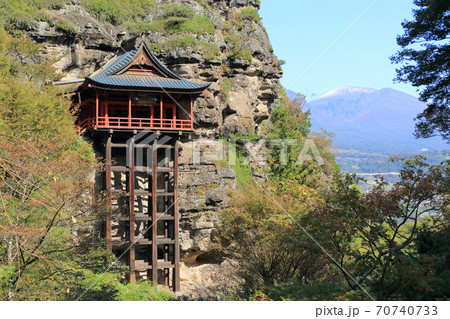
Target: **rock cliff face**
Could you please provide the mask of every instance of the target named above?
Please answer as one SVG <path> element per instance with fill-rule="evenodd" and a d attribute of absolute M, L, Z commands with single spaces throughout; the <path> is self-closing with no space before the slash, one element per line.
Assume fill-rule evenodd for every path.
<path fill-rule="evenodd" d="M 279 94 L 279 82 L 282 72 L 267 35 L 258 16 L 253 14 L 259 9 L 259 0 L 207 0 L 203 1 L 189 0 L 165 1 L 159 0 L 143 20 L 151 23 L 161 17 L 164 7 L 170 4 L 181 4 L 190 8 L 197 16 L 205 16 L 214 26 L 215 31 L 211 33 L 197 34 L 189 36 L 203 46 L 173 45 L 169 48 L 165 44 L 178 38 L 178 34 L 153 31 L 147 32 L 146 36 L 155 45 L 156 55 L 163 63 L 180 76 L 195 82 L 212 82 L 210 88 L 196 100 L 194 107 L 195 133 L 191 138 L 214 139 L 249 130 L 260 131 L 261 123 L 269 117 L 269 108 Z M 44 21 L 33 23 L 26 27 L 28 34 L 36 41 L 44 44 L 44 54 L 53 56 L 57 58 L 55 65 L 64 80 L 82 78 L 90 74 L 109 60 L 120 47 L 120 42 L 130 36 L 123 26 L 98 21 L 77 1 L 70 1 L 65 5 L 47 13 L 62 21 L 70 21 L 76 30 L 63 30 Z M 202 159 L 197 163 L 192 162 L 193 152 L 189 138 L 183 140 L 180 156 L 180 177 L 181 249 L 186 263 L 192 265 L 199 261 L 198 257 L 209 250 L 210 237 L 218 222 L 217 212 L 222 205 L 227 205 L 226 191 L 236 187 L 236 175 L 232 169 L 220 167 L 219 161 L 206 161 Z M 207 148 L 201 151 L 215 154 L 217 150 Z"/>

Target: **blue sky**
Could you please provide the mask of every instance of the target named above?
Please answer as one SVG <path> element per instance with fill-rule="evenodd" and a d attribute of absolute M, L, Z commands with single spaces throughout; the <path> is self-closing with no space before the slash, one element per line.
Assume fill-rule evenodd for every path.
<path fill-rule="evenodd" d="M 347 86 L 367 87 L 377 89 L 389 87 L 417 96 L 416 89 L 408 84 L 393 84 L 396 65 L 391 64 L 389 57 L 399 50 L 396 41 L 396 36 L 403 33 L 401 21 L 412 18 L 413 0 L 380 0 L 299 80 L 295 82 L 300 75 L 362 14 L 376 0 L 262 0 L 260 14 L 263 18 L 263 23 L 267 30 L 276 55 L 287 63 L 283 66 L 284 73 L 282 84 L 287 88 L 293 85 L 291 90 L 305 94 L 310 98 L 336 88 Z"/>

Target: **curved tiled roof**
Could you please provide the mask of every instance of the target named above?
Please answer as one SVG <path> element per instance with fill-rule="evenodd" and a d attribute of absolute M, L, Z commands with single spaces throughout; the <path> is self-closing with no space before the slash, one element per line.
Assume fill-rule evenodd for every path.
<path fill-rule="evenodd" d="M 150 51 L 144 39 L 138 45 L 134 46 L 127 50 L 120 52 L 103 67 L 86 78 L 85 81 L 79 88 L 84 87 L 89 84 L 96 87 L 108 89 L 127 90 L 164 91 L 194 93 L 201 92 L 209 87 L 210 83 L 202 84 L 192 82 L 181 78 L 172 72 L 159 61 Z M 142 73 L 128 73 L 124 72 L 143 54 L 147 57 L 157 72 L 147 72 L 143 69 Z"/>

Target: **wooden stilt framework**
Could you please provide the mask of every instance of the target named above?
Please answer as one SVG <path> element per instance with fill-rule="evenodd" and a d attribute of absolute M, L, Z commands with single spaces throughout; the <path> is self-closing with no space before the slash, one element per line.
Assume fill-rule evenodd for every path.
<path fill-rule="evenodd" d="M 112 129 L 106 140 L 105 154 L 106 162 L 106 188 L 108 195 L 108 204 L 120 210 L 120 203 L 128 203 L 125 215 L 113 218 L 107 216 L 106 225 L 106 233 L 108 249 L 117 250 L 129 248 L 128 261 L 130 270 L 129 281 L 133 284 L 137 279 L 146 277 L 157 283 L 172 287 L 174 291 L 180 291 L 180 268 L 178 198 L 178 138 L 172 138 L 162 146 L 159 142 L 168 139 L 163 135 L 159 136 L 146 144 L 141 144 L 136 131 L 127 137 L 127 144 L 122 141 L 115 142 L 115 133 Z M 111 233 L 112 224 L 119 229 L 118 233 L 128 234 L 127 239 Z M 121 159 L 115 160 L 114 156 L 127 158 L 127 167 L 116 165 Z M 138 154 L 145 154 L 146 164 L 140 159 Z M 123 177 L 117 178 L 112 183 L 112 173 Z M 124 230 L 120 232 L 121 222 Z M 112 149 L 118 149 L 113 154 Z M 122 183 L 126 184 L 124 189 Z"/>
<path fill-rule="evenodd" d="M 180 291 L 180 261 L 179 238 L 179 226 L 178 203 L 178 163 L 179 153 L 178 155 L 179 148 L 178 139 L 175 143 L 174 152 L 174 201 L 173 206 L 174 204 L 174 242 L 175 240 L 174 247 L 174 262 L 175 264 L 173 276 L 174 287 L 174 291 Z"/>
<path fill-rule="evenodd" d="M 135 267 L 135 229 L 135 157 L 134 146 L 135 138 L 134 134 L 128 145 L 128 155 L 129 177 L 128 186 L 129 198 L 128 202 L 129 214 L 129 241 L 130 245 L 129 254 L 129 260 L 130 274 L 129 279 L 131 283 L 135 283 L 136 278 Z"/>
<path fill-rule="evenodd" d="M 157 244 L 157 228 L 158 224 L 157 219 L 157 179 L 158 175 L 157 170 L 157 162 L 158 158 L 157 153 L 157 139 L 155 139 L 153 143 L 152 154 L 152 211 L 151 209 L 152 216 L 151 235 L 153 245 L 152 246 L 151 265 L 152 263 L 152 281 L 157 282 L 158 277 L 157 268 L 158 254 L 158 250 Z"/>
<path fill-rule="evenodd" d="M 112 175 L 111 169 L 112 163 L 112 146 L 111 148 L 112 140 L 112 135 L 111 133 L 107 135 L 106 150 L 105 149 L 106 156 L 106 160 L 105 175 L 107 194 L 107 204 L 108 208 L 111 208 L 112 200 L 112 185 L 111 181 Z M 108 211 L 106 221 L 106 230 L 107 250 L 112 252 L 112 244 L 111 240 L 112 234 L 111 235 L 112 228 L 110 211 Z"/>

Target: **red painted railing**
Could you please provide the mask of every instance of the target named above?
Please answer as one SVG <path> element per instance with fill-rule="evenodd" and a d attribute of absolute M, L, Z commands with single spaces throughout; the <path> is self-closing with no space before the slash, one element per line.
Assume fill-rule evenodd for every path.
<path fill-rule="evenodd" d="M 77 123 L 80 132 L 86 129 L 93 128 L 113 128 L 136 129 L 152 129 L 175 130 L 193 130 L 193 121 L 191 120 L 172 119 L 140 118 L 114 117 L 99 117 L 97 124 L 95 118 L 87 118 Z"/>

